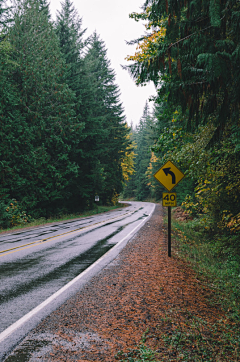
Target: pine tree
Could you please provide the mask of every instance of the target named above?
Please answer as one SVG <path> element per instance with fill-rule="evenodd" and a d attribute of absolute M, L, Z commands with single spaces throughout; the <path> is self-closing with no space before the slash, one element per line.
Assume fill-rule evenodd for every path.
<path fill-rule="evenodd" d="M 86 29 L 82 29 L 82 21 L 73 5 L 73 3 L 68 0 L 61 3 L 62 7 L 60 12 L 58 12 L 55 27 L 56 33 L 58 37 L 61 51 L 66 63 L 65 78 L 64 78 L 68 85 L 75 95 L 75 103 L 74 107 L 79 124 L 83 125 L 84 129 L 83 133 L 76 144 L 73 154 L 74 160 L 78 166 L 78 176 L 75 180 L 72 186 L 74 190 L 74 195 L 70 201 L 71 206 L 76 210 L 83 209 L 87 206 L 89 206 L 89 200 L 93 200 L 93 195 L 92 186 L 89 186 L 88 179 L 88 170 L 85 166 L 86 161 L 85 156 L 89 157 L 90 153 L 84 147 L 83 141 L 86 136 L 85 124 L 86 120 L 85 114 L 87 105 L 85 104 L 84 95 L 88 81 L 86 77 L 84 65 L 84 51 L 89 39 L 83 40 Z"/>
<path fill-rule="evenodd" d="M 65 63 L 61 56 L 57 38 L 52 25 L 49 21 L 47 11 L 41 11 L 41 4 L 31 0 L 22 2 L 17 9 L 15 16 L 15 24 L 11 31 L 9 39 L 14 48 L 14 55 L 18 66 L 14 75 L 14 80 L 18 85 L 21 106 L 20 111 L 26 126 L 19 131 L 24 139 L 18 150 L 19 161 L 15 166 L 14 176 L 9 183 L 10 194 L 25 204 L 30 209 L 45 216 L 56 211 L 56 207 L 63 207 L 73 191 L 71 187 L 71 180 L 77 176 L 78 170 L 77 164 L 72 159 L 72 149 L 81 137 L 81 126 L 76 119 L 74 109 L 74 94 L 64 82 Z"/>
<path fill-rule="evenodd" d="M 177 1 L 167 0 L 147 0 L 144 5 L 142 13 L 130 15 L 137 20 L 147 20 L 147 28 L 150 32 L 136 42 L 140 44 L 137 53 L 128 59 L 135 61 L 129 68 L 131 73 L 139 84 L 152 80 L 158 87 L 158 96 L 157 101 L 161 108 L 162 113 L 158 119 L 159 133 L 155 150 L 160 157 L 165 150 L 163 157 L 171 157 L 185 165 L 187 174 L 195 188 L 195 200 L 188 199 L 185 205 L 197 215 L 205 214 L 208 225 L 207 229 L 219 232 L 219 228 L 226 227 L 225 232 L 239 230 L 236 222 L 240 220 L 239 205 L 236 201 L 240 199 L 239 184 L 240 175 L 238 167 L 240 156 L 240 134 L 239 130 L 240 104 L 240 5 L 238 0 L 181 0 Z M 172 126 L 165 128 L 164 123 L 164 112 L 169 110 L 173 120 L 175 111 L 180 112 L 181 116 Z M 167 106 L 160 104 L 167 94 Z M 234 182 L 229 179 L 230 174 Z M 235 170 L 231 171 L 234 164 Z"/>
<path fill-rule="evenodd" d="M 44 13 L 47 17 L 49 21 L 51 18 L 51 16 L 49 8 L 49 2 L 46 0 L 38 0 L 39 8 L 40 13 L 41 11 L 44 12 Z"/>
<path fill-rule="evenodd" d="M 0 0 L 0 32 L 1 36 L 0 37 L 0 42 L 4 37 L 5 32 L 6 34 L 6 30 L 8 26 L 8 24 L 12 22 L 12 19 L 9 13 L 10 9 L 11 8 L 6 6 L 6 2 L 4 0 Z"/>
<path fill-rule="evenodd" d="M 131 166 L 132 171 L 127 180 L 125 180 L 123 192 L 123 195 L 122 195 L 124 199 L 135 198 L 137 193 L 136 192 L 136 184 L 135 179 L 136 169 L 136 165 L 137 141 L 137 135 L 136 131 L 133 127 L 133 124 L 131 124 L 130 133 L 129 138 L 130 138 L 132 153 L 132 162 Z"/>
<path fill-rule="evenodd" d="M 168 99 L 181 107 L 188 116 L 188 122 L 184 125 L 187 129 L 195 130 L 201 122 L 207 123 L 210 119 L 217 127 L 212 141 L 219 139 L 230 122 L 233 132 L 233 142 L 239 142 L 239 134 L 237 125 L 239 121 L 240 89 L 240 70 L 239 53 L 240 35 L 239 27 L 240 19 L 240 6 L 238 0 L 210 0 L 182 0 L 178 1 L 162 0 L 146 0 L 144 6 L 144 11 L 140 14 L 133 13 L 132 17 L 137 20 L 144 19 L 148 21 L 148 28 L 150 33 L 139 40 L 141 51 L 128 58 L 136 62 L 128 68 L 139 83 L 153 80 L 156 85 L 161 84 L 159 94 L 169 94 Z"/>
<path fill-rule="evenodd" d="M 75 93 L 77 101 L 76 110 L 78 110 L 81 105 L 82 81 L 83 55 L 84 49 L 86 45 L 88 40 L 83 40 L 83 36 L 87 29 L 82 30 L 82 21 L 73 5 L 73 3 L 68 0 L 61 3 L 62 7 L 61 11 L 57 13 L 56 28 L 56 32 L 59 39 L 60 48 L 66 63 L 67 69 L 65 73 L 65 77 L 66 81 L 69 86 Z"/>
<path fill-rule="evenodd" d="M 23 136 L 25 126 L 26 128 L 26 123 L 21 114 L 20 105 L 20 94 L 14 81 L 13 76 L 18 67 L 17 63 L 13 61 L 13 50 L 10 44 L 7 40 L 3 40 L 0 44 L 0 55 L 1 59 L 0 66 L 0 100 L 1 98 L 0 107 L 0 198 L 3 202 L 7 202 L 13 195 L 11 192 L 11 188 L 15 184 L 16 189 L 18 186 L 16 179 L 16 166 L 19 162 L 19 149 L 25 144 L 25 139 Z"/>
<path fill-rule="evenodd" d="M 129 197 L 135 197 L 139 200 L 143 200 L 150 196 L 151 196 L 151 192 L 150 184 L 147 173 L 150 162 L 152 156 L 151 149 L 155 139 L 154 130 L 154 124 L 152 116 L 150 115 L 149 106 L 147 102 L 144 107 L 143 114 L 136 129 L 133 133 L 133 139 L 136 143 L 136 149 L 135 151 L 136 155 L 134 169 L 135 167 L 135 172 L 130 179 L 126 186 L 125 195 Z"/>
<path fill-rule="evenodd" d="M 126 137 L 129 131 L 126 125 L 123 113 L 123 108 L 119 100 L 119 90 L 115 82 L 115 75 L 110 66 L 110 62 L 107 58 L 107 52 L 104 44 L 95 32 L 92 37 L 85 58 L 85 92 L 83 96 L 84 107 L 83 118 L 85 122 L 85 127 L 84 131 L 86 136 L 84 143 L 84 150 L 86 150 L 86 162 L 83 167 L 88 167 L 88 179 L 94 193 L 99 193 L 104 203 L 111 203 L 122 190 L 123 179 L 121 163 L 124 157 L 125 150 L 129 143 Z M 95 172 L 90 171 L 93 166 Z"/>

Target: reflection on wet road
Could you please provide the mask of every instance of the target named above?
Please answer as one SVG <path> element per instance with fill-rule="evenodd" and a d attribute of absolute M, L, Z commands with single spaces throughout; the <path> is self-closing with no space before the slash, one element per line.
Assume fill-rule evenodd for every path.
<path fill-rule="evenodd" d="M 34 308 L 67 283 L 74 278 L 94 262 L 126 235 L 143 219 L 149 215 L 153 204 L 132 202 L 128 207 L 86 218 L 23 231 L 0 235 L 0 274 L 1 278 L 0 289 L 0 333 L 17 320 Z"/>

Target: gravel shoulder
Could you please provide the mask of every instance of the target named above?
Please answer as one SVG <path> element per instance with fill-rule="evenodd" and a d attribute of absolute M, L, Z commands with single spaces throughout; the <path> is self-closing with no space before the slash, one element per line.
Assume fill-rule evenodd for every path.
<path fill-rule="evenodd" d="M 82 362 L 91 361 L 115 361 L 115 354 L 121 350 L 126 351 L 140 343 L 144 333 L 148 331 L 147 345 L 156 350 L 159 355 L 159 361 L 164 361 L 163 356 L 167 356 L 167 350 L 162 344 L 160 335 L 169 331 L 173 327 L 161 322 L 167 315 L 175 318 L 177 323 L 183 323 L 189 313 L 206 320 L 218 320 L 223 312 L 218 308 L 209 305 L 208 298 L 210 292 L 199 284 L 193 272 L 187 264 L 179 260 L 174 254 L 172 258 L 167 257 L 167 234 L 163 227 L 163 211 L 161 206 L 157 205 L 152 217 L 128 243 L 126 247 L 119 253 L 118 257 L 89 282 L 74 296 L 39 324 L 21 343 L 6 360 L 7 362 L 22 361 L 78 361 Z"/>

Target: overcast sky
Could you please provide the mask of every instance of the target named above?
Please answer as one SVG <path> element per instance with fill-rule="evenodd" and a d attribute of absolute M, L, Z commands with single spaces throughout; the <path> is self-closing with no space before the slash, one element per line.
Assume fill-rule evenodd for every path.
<path fill-rule="evenodd" d="M 95 30 L 100 37 L 105 43 L 107 50 L 107 56 L 111 63 L 112 68 L 116 71 L 116 83 L 119 87 L 121 92 L 121 99 L 124 108 L 127 121 L 129 125 L 132 121 L 135 127 L 141 118 L 146 100 L 152 95 L 156 94 L 153 83 L 143 87 L 137 87 L 127 71 L 122 69 L 121 65 L 127 64 L 125 59 L 127 55 L 132 55 L 135 51 L 135 46 L 129 46 L 125 42 L 135 39 L 144 34 L 145 29 L 142 23 L 133 20 L 128 17 L 131 12 L 140 12 L 144 0 L 123 0 L 119 1 L 113 0 L 72 0 L 74 6 L 77 10 L 82 21 L 83 29 L 87 28 L 87 35 L 91 35 Z M 50 0 L 50 9 L 54 20 L 55 18 L 56 10 L 61 10 L 61 5 L 60 0 Z"/>

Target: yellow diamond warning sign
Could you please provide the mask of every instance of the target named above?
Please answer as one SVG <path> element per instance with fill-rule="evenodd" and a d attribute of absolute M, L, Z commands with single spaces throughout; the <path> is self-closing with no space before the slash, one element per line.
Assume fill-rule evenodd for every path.
<path fill-rule="evenodd" d="M 183 179 L 185 175 L 170 161 L 167 161 L 154 175 L 155 178 L 169 191 L 170 191 Z"/>

